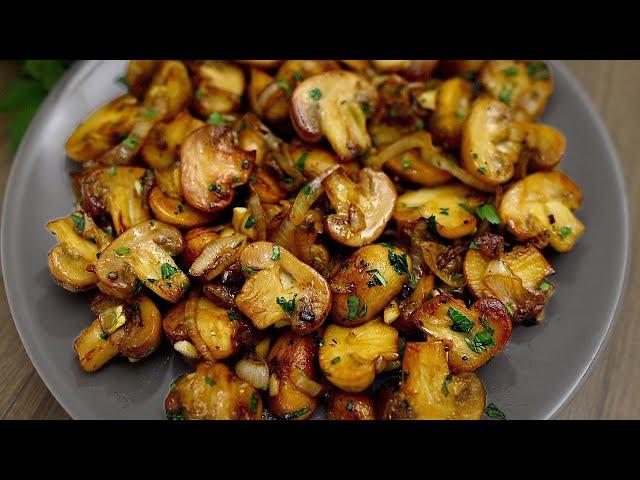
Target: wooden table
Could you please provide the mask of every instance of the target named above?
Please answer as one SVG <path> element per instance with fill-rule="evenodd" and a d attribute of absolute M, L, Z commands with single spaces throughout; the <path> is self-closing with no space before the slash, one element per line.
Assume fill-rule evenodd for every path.
<path fill-rule="evenodd" d="M 559 415 L 560 419 L 621 419 L 640 418 L 640 377 L 637 372 L 640 365 L 640 300 L 634 296 L 640 287 L 639 256 L 633 255 L 627 292 L 617 323 L 589 378 Z M 640 178 L 640 162 L 636 159 L 640 148 L 640 61 L 569 61 L 565 62 L 589 93 L 612 135 L 621 158 L 629 194 L 631 218 L 636 218 L 640 201 L 640 190 L 635 186 Z M 2 283 L 0 290 L 0 386 L 0 419 L 65 419 L 69 418 L 49 392 L 35 371 L 22 346 L 10 316 Z M 3 196 L 11 162 L 11 156 L 5 118 L 0 115 L 0 200 Z M 16 67 L 0 61 L 0 93 L 7 80 L 16 74 Z M 633 245 L 639 244 L 640 239 L 634 233 Z"/>

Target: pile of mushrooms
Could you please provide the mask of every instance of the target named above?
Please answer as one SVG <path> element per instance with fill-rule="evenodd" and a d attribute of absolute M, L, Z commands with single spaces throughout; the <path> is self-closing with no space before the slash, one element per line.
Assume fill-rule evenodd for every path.
<path fill-rule="evenodd" d="M 472 419 L 505 417 L 484 387 L 477 370 L 506 348 L 514 327 L 543 322 L 545 305 L 556 289 L 547 279 L 555 271 L 546 257 L 549 249 L 566 254 L 586 229 L 575 214 L 583 199 L 579 187 L 557 168 L 565 152 L 565 137 L 554 127 L 537 122 L 553 89 L 552 73 L 543 61 L 423 60 L 133 60 L 122 78 L 128 90 L 89 115 L 68 138 L 65 152 L 81 167 L 70 175 L 77 199 L 73 213 L 46 224 L 58 241 L 49 252 L 48 265 L 54 280 L 70 292 L 95 291 L 86 325 L 73 345 L 82 369 L 94 373 L 119 357 L 134 364 L 149 357 L 166 341 L 193 371 L 173 381 L 164 405 L 168 419 L 310 419 L 322 404 L 329 419 Z"/>

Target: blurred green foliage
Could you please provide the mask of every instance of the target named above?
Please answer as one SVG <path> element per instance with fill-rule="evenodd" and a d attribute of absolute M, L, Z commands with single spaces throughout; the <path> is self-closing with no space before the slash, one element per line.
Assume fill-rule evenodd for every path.
<path fill-rule="evenodd" d="M 8 129 L 11 138 L 12 152 L 16 151 L 22 137 L 38 108 L 58 79 L 72 64 L 73 60 L 24 60 L 21 62 L 22 70 L 21 75 L 7 83 L 6 87 L 0 98 L 0 112 L 9 114 Z"/>

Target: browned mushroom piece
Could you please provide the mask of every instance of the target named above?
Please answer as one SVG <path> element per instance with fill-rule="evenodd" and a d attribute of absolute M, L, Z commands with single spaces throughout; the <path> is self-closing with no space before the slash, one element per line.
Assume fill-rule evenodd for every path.
<path fill-rule="evenodd" d="M 240 254 L 240 263 L 247 276 L 245 283 L 235 300 L 239 310 L 251 320 L 256 327 L 261 330 L 276 324 L 290 324 L 293 331 L 300 335 L 308 334 L 318 329 L 323 323 L 331 308 L 331 293 L 325 279 L 316 271 L 299 260 L 287 250 L 273 243 L 260 241 L 248 245 Z"/>
<path fill-rule="evenodd" d="M 158 122 L 151 131 L 140 152 L 143 160 L 150 166 L 159 170 L 168 168 L 177 160 L 179 160 L 179 153 L 182 142 L 194 131 L 206 125 L 204 122 L 194 117 L 187 111 L 183 111 L 169 122 Z"/>
<path fill-rule="evenodd" d="M 377 102 L 377 91 L 365 78 L 355 73 L 346 71 L 332 71 L 310 77 L 299 84 L 293 93 L 290 109 L 291 119 L 296 130 L 304 141 L 315 143 L 325 136 L 341 160 L 349 161 L 371 149 L 371 139 L 366 127 L 367 113 L 375 110 Z"/>
<path fill-rule="evenodd" d="M 183 143 L 181 149 L 181 170 L 182 192 L 185 199 L 189 204 L 198 209 L 207 212 L 215 212 L 226 208 L 234 198 L 234 188 L 244 184 L 248 181 L 250 172 L 255 160 L 255 151 L 245 151 L 236 146 L 232 129 L 215 125 L 209 125 L 194 131 Z"/>
<path fill-rule="evenodd" d="M 134 297 L 127 301 L 120 300 L 109 297 L 100 293 L 94 299 L 92 306 L 93 312 L 97 317 L 91 325 L 83 330 L 74 344 L 74 348 L 79 359 L 81 367 L 88 372 L 95 372 L 116 355 L 120 354 L 126 357 L 132 362 L 143 359 L 153 353 L 160 346 L 162 339 L 162 320 L 159 310 L 149 298 L 143 295 Z"/>
<path fill-rule="evenodd" d="M 138 118 L 142 109 L 141 105 L 133 95 L 124 95 L 109 102 L 88 116 L 73 132 L 68 139 L 65 146 L 67 154 L 71 159 L 80 162 L 85 162 L 96 159 L 116 146 L 121 142 L 122 137 L 126 137 L 132 129 Z"/>
<path fill-rule="evenodd" d="M 209 117 L 213 112 L 226 113 L 235 111 L 240 105 L 245 86 L 245 81 L 243 69 L 229 61 L 211 60 L 198 62 L 195 68 L 194 83 L 196 87 L 193 104 L 197 113 L 204 117 Z"/>
<path fill-rule="evenodd" d="M 77 292 L 87 290 L 96 286 L 98 279 L 95 273 L 95 266 L 101 251 L 108 246 L 112 239 L 107 233 L 96 226 L 91 217 L 78 210 L 69 216 L 49 221 L 46 227 L 56 236 L 58 243 L 50 251 L 48 255 L 48 265 L 53 278 L 64 288 L 73 292 Z"/>
<path fill-rule="evenodd" d="M 172 257 L 181 253 L 183 248 L 183 241 L 179 230 L 156 220 L 148 220 L 133 227 L 122 234 L 103 251 L 96 265 L 96 271 L 99 281 L 98 286 L 104 293 L 119 298 L 129 298 L 142 285 L 146 286 L 160 297 L 175 304 L 189 287 L 189 279 L 176 265 Z"/>
<path fill-rule="evenodd" d="M 137 167 L 119 167 L 113 166 L 86 170 L 80 178 L 82 205 L 84 210 L 93 217 L 109 214 L 112 220 L 116 233 L 120 234 L 126 230 L 150 218 L 150 214 L 147 199 L 150 190 L 153 184 L 153 176 L 150 170 Z"/>
<path fill-rule="evenodd" d="M 403 375 L 399 390 L 391 395 L 383 410 L 381 417 L 385 419 L 442 420 L 467 420 L 480 419 L 484 413 L 486 402 L 486 392 L 480 379 L 474 373 L 466 372 L 454 375 L 449 370 L 446 347 L 441 341 L 411 342 L 406 344 L 402 365 Z"/>
<path fill-rule="evenodd" d="M 498 211 L 501 218 L 511 233 L 520 241 L 526 241 L 535 240 L 539 247 L 550 245 L 558 252 L 567 252 L 571 250 L 577 240 L 583 233 L 585 228 L 582 222 L 572 213 L 582 204 L 582 193 L 577 185 L 563 173 L 558 171 L 534 173 L 511 185 L 504 194 Z"/>
<path fill-rule="evenodd" d="M 128 64 L 127 70 L 125 76 L 125 80 L 131 93 L 139 99 L 143 99 L 145 93 L 149 84 L 151 81 L 156 70 L 160 63 L 160 60 L 131 60 Z"/>
<path fill-rule="evenodd" d="M 357 184 L 349 177 L 344 168 L 338 168 L 321 182 L 335 212 L 325 217 L 325 224 L 328 234 L 337 242 L 352 247 L 358 247 L 372 243 L 381 235 L 392 216 L 396 204 L 397 196 L 395 187 L 387 175 L 383 172 L 377 172 L 369 168 L 363 168 L 358 175 Z"/>

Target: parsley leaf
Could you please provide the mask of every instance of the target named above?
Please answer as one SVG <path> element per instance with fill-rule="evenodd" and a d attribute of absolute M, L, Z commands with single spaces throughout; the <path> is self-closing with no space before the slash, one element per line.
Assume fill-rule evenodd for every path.
<path fill-rule="evenodd" d="M 258 402 L 259 398 L 257 394 L 258 393 L 253 393 L 251 399 L 250 407 L 249 409 L 249 413 L 254 414 L 257 412 Z"/>
<path fill-rule="evenodd" d="M 226 126 L 227 123 L 223 116 L 218 112 L 213 112 L 209 117 L 207 121 L 207 123 L 214 125 L 221 126 Z"/>
<path fill-rule="evenodd" d="M 453 307 L 449 307 L 447 311 L 449 318 L 453 321 L 452 330 L 457 331 L 466 332 L 470 332 L 474 326 L 474 324 L 465 314 Z"/>
<path fill-rule="evenodd" d="M 305 152 L 300 155 L 300 157 L 296 160 L 295 167 L 299 172 L 304 173 L 304 169 L 307 157 L 308 157 L 308 152 Z"/>
<path fill-rule="evenodd" d="M 274 244 L 272 247 L 273 252 L 272 255 L 272 259 L 275 260 L 280 260 L 281 256 L 280 246 Z"/>
<path fill-rule="evenodd" d="M 248 229 L 253 227 L 255 223 L 255 219 L 254 217 L 250 215 L 247 219 L 244 226 L 245 229 Z"/>
<path fill-rule="evenodd" d="M 291 316 L 295 310 L 296 306 L 296 300 L 297 294 L 294 294 L 291 300 L 287 301 L 284 297 L 276 297 L 276 303 L 280 306 L 287 316 Z"/>
<path fill-rule="evenodd" d="M 370 287 L 377 285 L 387 286 L 389 284 L 388 283 L 378 269 L 371 269 L 373 270 L 368 270 L 366 273 L 372 274 L 375 278 L 369 282 L 368 285 Z"/>
<path fill-rule="evenodd" d="M 84 232 L 85 224 L 85 220 L 84 216 L 73 214 L 71 216 L 71 221 L 72 219 L 75 228 L 77 232 L 81 234 Z"/>
<path fill-rule="evenodd" d="M 476 213 L 480 219 L 485 220 L 492 224 L 497 225 L 501 223 L 501 220 L 496 211 L 493 205 L 489 204 L 483 204 L 477 208 Z"/>
<path fill-rule="evenodd" d="M 288 420 L 297 418 L 306 414 L 310 411 L 308 407 L 304 407 L 294 412 L 292 412 L 283 414 L 283 419 Z"/>
<path fill-rule="evenodd" d="M 177 273 L 179 271 L 177 267 L 172 266 L 172 265 L 167 263 L 163 263 L 161 266 L 161 270 L 162 278 L 166 279 Z"/>
<path fill-rule="evenodd" d="M 400 275 L 408 275 L 410 274 L 408 266 L 407 254 L 397 254 L 391 250 L 388 250 L 388 258 L 391 265 L 394 270 Z"/>
<path fill-rule="evenodd" d="M 485 414 L 490 417 L 493 418 L 501 420 L 506 420 L 506 416 L 505 415 L 495 404 L 491 403 L 486 407 Z"/>
<path fill-rule="evenodd" d="M 368 307 L 365 302 L 360 307 L 360 298 L 354 295 L 350 295 L 347 300 L 348 312 L 348 320 L 355 320 L 356 318 L 360 318 L 366 315 Z"/>
<path fill-rule="evenodd" d="M 441 389 L 442 393 L 446 396 L 444 397 L 448 397 L 449 393 L 448 385 L 452 380 L 452 375 L 450 374 L 448 374 L 443 382 Z"/>
<path fill-rule="evenodd" d="M 132 250 L 128 247 L 120 247 L 118 248 L 117 248 L 113 251 L 119 256 L 123 256 L 129 254 L 131 251 Z"/>
<path fill-rule="evenodd" d="M 310 96 L 312 99 L 317 101 L 321 99 L 322 95 L 322 91 L 317 88 L 315 88 L 310 91 Z"/>

